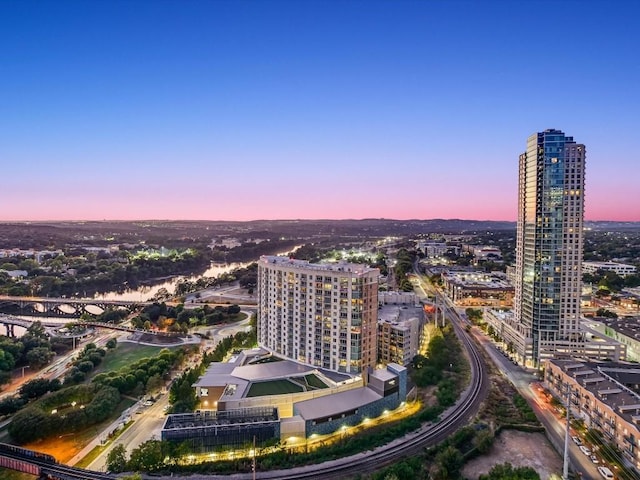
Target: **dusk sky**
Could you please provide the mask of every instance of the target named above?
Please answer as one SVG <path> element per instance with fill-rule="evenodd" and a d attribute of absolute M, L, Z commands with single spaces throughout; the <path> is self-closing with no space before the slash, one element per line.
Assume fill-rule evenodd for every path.
<path fill-rule="evenodd" d="M 640 2 L 568 1 L 252 1 L 61 1 L 0 0 L 0 220 L 165 219 L 224 220 L 307 218 L 444 218 L 516 220 L 518 157 L 531 133 L 557 127 L 587 146 L 586 219 L 640 221 L 640 27 Z"/>

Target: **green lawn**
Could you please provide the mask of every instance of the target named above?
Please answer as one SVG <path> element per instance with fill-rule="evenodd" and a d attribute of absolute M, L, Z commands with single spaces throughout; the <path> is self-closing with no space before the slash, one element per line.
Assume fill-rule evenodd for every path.
<path fill-rule="evenodd" d="M 291 393 L 298 393 L 304 391 L 303 387 L 295 384 L 285 379 L 277 380 L 253 383 L 251 385 L 248 392 L 247 397 L 254 397 L 270 395 L 275 395 Z"/>
<path fill-rule="evenodd" d="M 309 386 L 321 389 L 328 388 L 328 386 L 314 374 L 309 374 L 311 375 L 306 375 L 305 378 Z"/>
<path fill-rule="evenodd" d="M 117 343 L 115 351 L 108 351 L 101 364 L 93 371 L 93 375 L 118 369 L 131 364 L 142 358 L 147 358 L 156 356 L 166 346 L 157 346 L 139 345 L 135 343 L 127 342 Z"/>
<path fill-rule="evenodd" d="M 9 469 L 5 469 L 0 467 L 0 478 L 4 480 L 33 480 L 35 477 L 31 475 L 14 471 Z"/>

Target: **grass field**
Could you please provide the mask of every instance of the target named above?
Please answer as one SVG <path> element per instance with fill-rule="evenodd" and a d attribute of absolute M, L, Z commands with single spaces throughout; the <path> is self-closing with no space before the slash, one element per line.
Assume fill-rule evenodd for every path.
<path fill-rule="evenodd" d="M 328 386 L 315 375 L 313 374 L 309 374 L 311 375 L 306 375 L 305 378 L 309 386 L 314 387 L 321 389 L 328 388 Z"/>
<path fill-rule="evenodd" d="M 253 383 L 250 387 L 246 397 L 253 397 L 269 395 L 275 395 L 291 393 L 298 393 L 304 391 L 303 387 L 295 384 L 285 379 L 277 380 Z"/>
<path fill-rule="evenodd" d="M 103 361 L 93 373 L 94 375 L 99 373 L 117 370 L 123 367 L 131 364 L 142 358 L 147 358 L 156 356 L 165 346 L 155 346 L 139 345 L 135 343 L 127 342 L 117 343 L 115 351 L 108 352 Z"/>
<path fill-rule="evenodd" d="M 33 476 L 28 474 L 17 472 L 12 470 L 6 469 L 0 467 L 0 479 L 5 480 L 32 480 L 37 478 Z"/>

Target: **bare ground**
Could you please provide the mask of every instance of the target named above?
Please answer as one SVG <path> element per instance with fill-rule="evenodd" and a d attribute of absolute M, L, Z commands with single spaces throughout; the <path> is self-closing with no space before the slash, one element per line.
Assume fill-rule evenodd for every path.
<path fill-rule="evenodd" d="M 554 473 L 555 478 L 560 478 L 562 471 L 562 460 L 543 433 L 528 433 L 511 430 L 503 430 L 496 439 L 490 451 L 485 455 L 469 461 L 464 467 L 462 473 L 465 479 L 477 480 L 479 475 L 488 473 L 494 465 L 508 462 L 517 467 L 529 466 L 536 470 L 542 480 L 549 480 Z"/>

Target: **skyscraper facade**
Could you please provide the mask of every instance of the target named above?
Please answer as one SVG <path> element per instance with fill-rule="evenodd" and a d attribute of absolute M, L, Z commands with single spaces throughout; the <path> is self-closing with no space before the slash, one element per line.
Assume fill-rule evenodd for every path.
<path fill-rule="evenodd" d="M 336 371 L 355 374 L 364 373 L 368 367 L 375 368 L 377 352 L 378 269 L 356 264 L 314 264 L 304 261 L 275 256 L 262 256 L 258 263 L 258 298 L 257 331 L 259 344 L 284 357 L 307 364 Z"/>
<path fill-rule="evenodd" d="M 528 138 L 526 152 L 520 155 L 516 255 L 516 281 L 514 315 L 515 325 L 523 341 L 515 347 L 524 363 L 537 367 L 545 359 L 561 353 L 578 354 L 584 341 L 580 332 L 580 307 L 583 242 L 585 164 L 585 146 L 577 143 L 559 130 L 550 129 L 532 135 Z"/>

